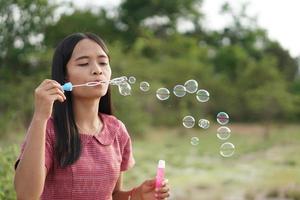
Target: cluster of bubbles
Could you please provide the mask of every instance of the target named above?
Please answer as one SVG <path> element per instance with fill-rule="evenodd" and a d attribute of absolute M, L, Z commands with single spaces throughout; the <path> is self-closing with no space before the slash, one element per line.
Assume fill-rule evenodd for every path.
<path fill-rule="evenodd" d="M 110 84 L 118 86 L 119 92 L 120 94 L 124 96 L 128 96 L 131 95 L 132 87 L 131 89 L 131 84 L 135 84 L 136 82 L 136 78 L 134 76 L 130 76 L 128 79 L 126 76 L 122 76 L 122 77 L 115 78 L 110 81 Z M 150 84 L 148 82 L 144 81 L 143 80 L 140 84 L 140 90 L 144 92 L 146 92 L 150 90 Z"/>
<path fill-rule="evenodd" d="M 209 93 L 207 90 L 201 89 L 198 90 L 198 82 L 195 80 L 192 79 L 187 81 L 182 85 L 175 85 L 173 89 L 173 93 L 175 96 L 180 98 L 185 96 L 188 92 L 189 93 L 191 94 L 196 93 L 196 99 L 200 102 L 207 102 L 209 99 Z M 171 93 L 170 93 L 169 89 L 165 88 L 158 88 L 156 92 L 156 96 L 158 99 L 163 101 L 168 99 L 169 98 Z"/>
<path fill-rule="evenodd" d="M 173 89 L 173 94 L 177 97 L 183 97 L 188 93 L 192 94 L 196 92 L 196 99 L 200 102 L 207 102 L 209 99 L 210 95 L 208 91 L 204 89 L 199 89 L 198 91 L 198 81 L 192 79 L 187 81 L 182 85 L 175 85 Z M 130 84 L 134 84 L 136 83 L 136 79 L 133 75 L 128 78 L 126 76 L 122 76 L 111 80 L 110 83 L 112 85 L 117 85 L 119 89 L 119 93 L 124 96 L 132 95 L 131 94 L 131 89 L 132 91 Z M 156 90 L 156 98 L 162 101 L 169 99 L 169 98 L 171 94 L 169 90 L 169 89 L 163 87 Z M 150 89 L 150 85 L 147 81 L 142 81 L 139 86 L 141 91 L 144 92 L 148 92 Z"/>
<path fill-rule="evenodd" d="M 230 157 L 234 154 L 235 146 L 229 142 L 225 142 L 231 137 L 231 131 L 229 127 L 225 126 L 229 121 L 229 115 L 224 112 L 219 112 L 217 115 L 217 121 L 221 126 L 217 130 L 217 138 L 226 143 L 221 144 L 220 149 L 220 155 L 224 157 Z M 196 93 L 196 98 L 199 102 L 203 103 L 209 101 L 210 95 L 208 91 L 204 89 L 198 89 L 198 82 L 192 79 L 187 81 L 182 85 L 175 85 L 173 89 L 173 93 L 175 96 L 180 98 L 185 96 L 187 93 L 192 94 Z M 110 83 L 112 85 L 117 85 L 121 95 L 126 96 L 131 95 L 131 84 L 136 84 L 136 79 L 133 75 L 129 77 L 123 76 L 111 80 Z M 168 100 L 171 94 L 168 88 L 163 87 L 156 90 L 156 96 L 159 100 L 163 101 Z M 182 123 L 185 128 L 193 128 L 196 123 L 195 117 L 188 115 L 183 118 Z M 198 120 L 198 126 L 203 129 L 208 129 L 210 126 L 210 121 L 202 118 Z M 143 92 L 148 92 L 150 89 L 150 85 L 147 81 L 142 81 L 139 85 L 140 90 Z M 198 137 L 192 137 L 190 143 L 195 146 L 199 144 L 200 141 Z"/>
<path fill-rule="evenodd" d="M 229 117 L 227 113 L 223 112 L 219 112 L 217 115 L 217 122 L 221 125 L 217 130 L 217 138 L 221 140 L 221 141 L 225 141 L 230 138 L 231 134 L 231 131 L 229 127 L 225 126 L 229 121 Z M 233 144 L 229 142 L 224 142 L 220 147 L 220 155 L 224 157 L 230 157 L 234 154 L 235 148 Z M 182 123 L 185 128 L 193 128 L 195 125 L 196 121 L 194 117 L 189 115 L 183 118 Z M 205 119 L 199 119 L 198 124 L 199 127 L 205 129 L 209 128 L 210 124 L 209 120 Z M 190 143 L 194 146 L 198 145 L 200 141 L 198 137 L 192 137 Z"/>
<path fill-rule="evenodd" d="M 130 85 L 129 83 L 133 81 L 133 80 L 129 78 L 128 80 L 126 76 L 120 76 L 122 77 L 118 77 L 111 80 L 109 82 L 110 85 L 114 85 L 118 86 L 119 93 L 124 96 L 132 95 L 131 94 L 131 90 L 132 90 Z"/>
<path fill-rule="evenodd" d="M 229 120 L 229 116 L 227 113 L 223 112 L 219 112 L 217 115 L 217 122 L 221 125 L 217 130 L 217 136 L 221 141 L 225 141 L 229 139 L 231 135 L 231 131 L 229 127 L 225 126 L 226 125 L 228 124 Z M 229 142 L 224 142 L 220 147 L 220 155 L 224 157 L 230 157 L 234 154 L 235 150 L 235 145 Z"/>
<path fill-rule="evenodd" d="M 126 76 L 122 76 L 111 80 L 110 83 L 111 85 L 115 85 L 118 86 L 119 93 L 124 96 L 128 96 L 131 95 L 131 91 L 132 91 L 131 85 L 136 83 L 136 78 L 133 76 L 131 76 L 127 78 Z M 148 82 L 144 81 L 143 80 L 140 84 L 140 90 L 144 92 L 146 92 L 150 90 L 150 84 Z"/>
<path fill-rule="evenodd" d="M 195 118 L 193 116 L 187 115 L 189 116 L 185 116 L 182 121 L 183 121 L 183 126 L 186 128 L 193 128 L 195 124 Z M 209 128 L 210 124 L 209 120 L 205 119 L 199 119 L 198 124 L 199 127 L 205 129 Z"/>

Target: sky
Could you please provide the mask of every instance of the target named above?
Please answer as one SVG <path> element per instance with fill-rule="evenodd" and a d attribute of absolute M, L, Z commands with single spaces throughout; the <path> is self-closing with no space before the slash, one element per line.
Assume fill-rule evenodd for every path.
<path fill-rule="evenodd" d="M 282 45 L 284 49 L 288 50 L 293 57 L 300 56 L 300 27 L 299 23 L 300 15 L 300 0 L 227 0 L 233 7 L 233 8 L 238 9 L 240 5 L 244 2 L 249 2 L 249 8 L 248 13 L 252 16 L 257 16 L 258 25 L 263 28 L 266 29 L 270 38 L 277 41 Z M 226 0 L 204 0 L 203 4 L 202 9 L 206 17 L 204 22 L 205 26 L 212 30 L 217 30 L 222 29 L 225 25 L 229 23 L 228 18 L 220 15 L 219 12 L 221 6 Z M 71 0 L 80 7 L 88 7 L 101 6 L 107 8 L 112 8 L 118 6 L 121 0 Z"/>

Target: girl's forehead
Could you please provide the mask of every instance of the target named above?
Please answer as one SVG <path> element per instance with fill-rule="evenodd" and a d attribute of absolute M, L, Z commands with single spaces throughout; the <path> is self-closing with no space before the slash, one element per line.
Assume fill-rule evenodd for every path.
<path fill-rule="evenodd" d="M 83 56 L 96 55 L 104 55 L 108 56 L 106 54 L 100 45 L 94 41 L 89 39 L 84 39 L 80 41 L 76 44 L 76 45 L 73 51 L 72 56 L 73 57 Z"/>

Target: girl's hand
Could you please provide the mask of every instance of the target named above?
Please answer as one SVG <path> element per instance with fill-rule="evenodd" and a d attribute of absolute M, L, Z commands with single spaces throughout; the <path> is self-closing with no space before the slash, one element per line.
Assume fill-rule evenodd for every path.
<path fill-rule="evenodd" d="M 155 195 L 156 199 L 160 199 L 163 200 L 167 199 L 170 195 L 169 193 L 170 189 L 168 183 L 168 179 L 164 179 L 163 184 L 162 182 L 162 187 L 160 188 L 156 188 L 155 191 Z"/>
<path fill-rule="evenodd" d="M 143 183 L 137 188 L 136 189 L 136 195 L 133 195 L 133 196 L 132 200 L 165 200 L 170 196 L 169 191 L 168 180 L 166 179 L 164 180 L 161 188 L 155 188 L 155 179 L 151 179 L 153 180 L 148 180 Z M 137 198 L 134 197 L 138 196 L 137 197 Z"/>
<path fill-rule="evenodd" d="M 51 116 L 54 100 L 58 100 L 63 103 L 66 99 L 64 93 L 60 84 L 54 80 L 46 79 L 35 89 L 35 109 L 34 116 L 38 118 L 39 119 L 46 120 Z"/>

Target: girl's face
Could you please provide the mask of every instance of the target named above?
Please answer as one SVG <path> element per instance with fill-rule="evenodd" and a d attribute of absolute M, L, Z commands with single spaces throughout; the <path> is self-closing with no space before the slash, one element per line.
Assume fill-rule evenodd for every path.
<path fill-rule="evenodd" d="M 107 55 L 101 47 L 101 46 L 92 40 L 88 39 L 83 39 L 78 42 L 74 49 L 71 57 L 66 67 L 67 69 L 67 75 L 66 80 L 70 82 L 74 85 L 97 81 L 109 81 L 111 77 L 111 69 L 109 63 L 109 59 Z M 90 87 L 82 87 L 74 88 L 72 92 L 74 97 L 87 98 L 99 98 L 103 96 L 107 93 L 108 88 L 108 84 L 101 84 L 96 86 Z"/>

